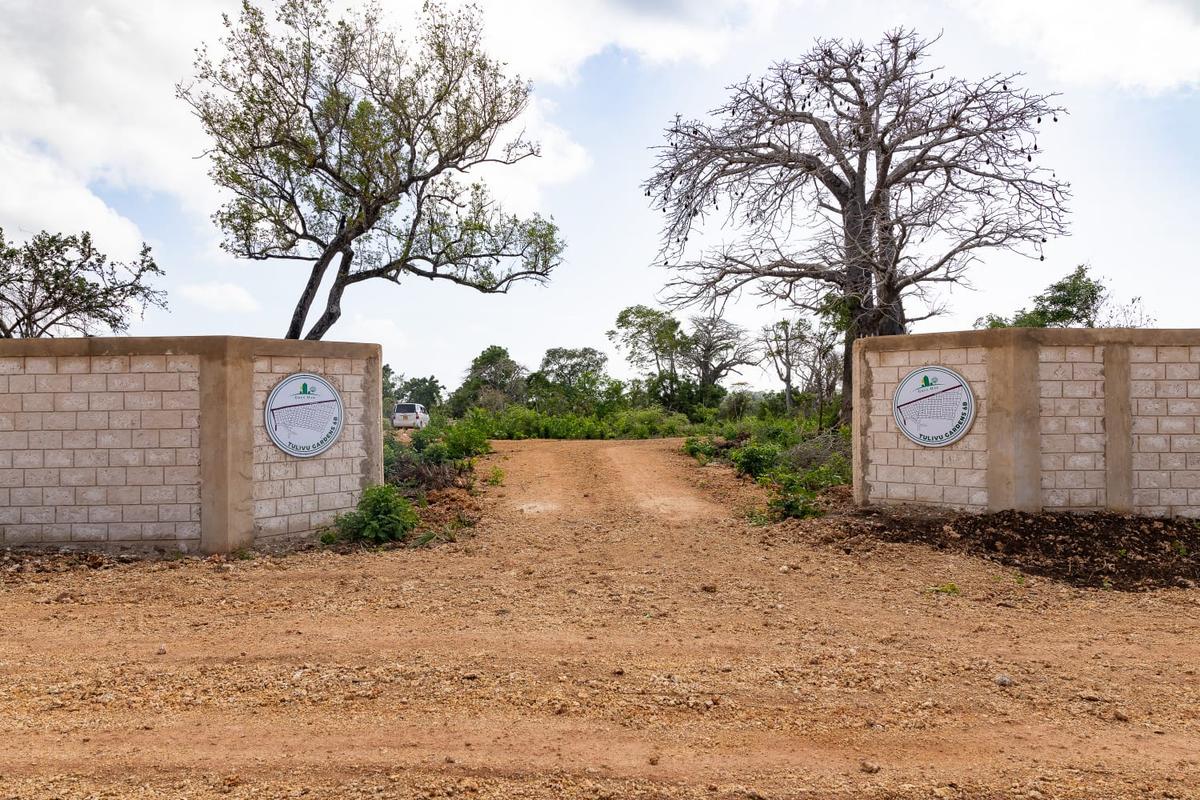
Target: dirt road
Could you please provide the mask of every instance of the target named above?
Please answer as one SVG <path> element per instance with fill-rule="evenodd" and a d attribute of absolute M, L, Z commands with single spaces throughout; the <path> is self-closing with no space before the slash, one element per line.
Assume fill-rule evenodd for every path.
<path fill-rule="evenodd" d="M 773 798 L 802 797 L 1200 797 L 1200 591 L 1177 589 L 1141 594 L 1078 590 L 1020 576 L 990 563 L 900 544 L 847 554 L 800 534 L 769 537 L 746 516 L 763 499 L 721 467 L 700 467 L 679 453 L 677 442 L 502 442 L 481 469 L 503 468 L 506 483 L 485 490 L 483 519 L 466 539 L 431 549 L 345 555 L 316 552 L 219 564 L 190 559 L 51 574 L 10 573 L 0 578 L 0 797 L 602 797 Z M 930 591 L 953 582 L 960 594 Z"/>

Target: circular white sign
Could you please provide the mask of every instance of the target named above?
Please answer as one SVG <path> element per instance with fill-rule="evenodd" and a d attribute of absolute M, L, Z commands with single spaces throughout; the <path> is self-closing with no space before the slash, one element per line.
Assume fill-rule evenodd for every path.
<path fill-rule="evenodd" d="M 913 371 L 901 380 L 893 395 L 893 414 L 900 431 L 913 442 L 926 447 L 942 447 L 957 441 L 969 431 L 976 414 L 975 398 L 966 380 L 957 372 L 941 366 L 928 366 Z"/>
<path fill-rule="evenodd" d="M 302 458 L 313 457 L 323 452 L 335 443 L 342 429 L 344 418 L 343 404 L 339 394 L 332 384 L 320 376 L 308 373 L 297 373 L 285 377 L 270 393 L 265 404 L 264 419 L 267 432 L 273 442 L 283 451 Z"/>

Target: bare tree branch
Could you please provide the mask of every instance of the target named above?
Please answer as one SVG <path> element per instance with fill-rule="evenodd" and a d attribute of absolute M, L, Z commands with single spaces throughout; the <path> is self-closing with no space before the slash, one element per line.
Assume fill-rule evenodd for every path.
<path fill-rule="evenodd" d="M 766 301 L 836 312 L 845 331 L 845 359 L 857 337 L 904 332 L 910 322 L 904 300 L 923 296 L 925 286 L 961 282 L 984 251 L 1000 249 L 1040 258 L 1047 239 L 1065 234 L 1069 186 L 1040 164 L 1039 130 L 1065 113 L 1053 96 L 1018 88 L 1019 74 L 996 74 L 972 81 L 946 76 L 926 63 L 933 43 L 908 30 L 896 29 L 871 46 L 855 41 L 821 40 L 799 60 L 776 63 L 764 76 L 731 85 L 729 99 L 705 120 L 674 119 L 644 192 L 664 216 L 659 262 L 674 271 L 665 299 L 674 304 L 713 307 L 748 289 Z M 697 250 L 688 241 L 711 220 L 733 235 L 732 240 Z M 851 391 L 844 392 L 843 415 L 848 419 Z"/>

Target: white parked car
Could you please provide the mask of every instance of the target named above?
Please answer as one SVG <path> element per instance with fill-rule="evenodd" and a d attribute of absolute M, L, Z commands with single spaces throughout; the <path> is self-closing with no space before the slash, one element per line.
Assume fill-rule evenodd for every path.
<path fill-rule="evenodd" d="M 425 427 L 429 424 L 430 418 L 426 409 L 423 405 L 412 403 L 396 403 L 391 420 L 394 428 L 411 428 L 420 429 Z"/>

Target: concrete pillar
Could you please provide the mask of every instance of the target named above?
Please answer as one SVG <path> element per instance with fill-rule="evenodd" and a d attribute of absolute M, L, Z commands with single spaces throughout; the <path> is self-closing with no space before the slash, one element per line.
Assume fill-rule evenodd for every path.
<path fill-rule="evenodd" d="M 381 356 L 376 350 L 376 354 L 367 358 L 363 392 L 365 407 L 364 412 L 365 416 L 364 437 L 365 452 L 360 468 L 364 487 L 373 486 L 383 483 L 383 466 L 382 462 L 383 442 L 383 430 L 381 420 L 385 414 L 390 414 L 391 409 L 382 409 L 382 372 Z"/>
<path fill-rule="evenodd" d="M 1105 345 L 1104 354 L 1105 438 L 1106 504 L 1108 509 L 1121 513 L 1132 513 L 1133 506 L 1131 382 L 1130 377 L 1130 352 L 1128 343 L 1110 344 Z"/>
<path fill-rule="evenodd" d="M 201 355 L 199 370 L 200 407 L 201 550 L 206 553 L 227 553 L 238 548 L 252 546 L 254 541 L 253 478 L 253 360 L 249 351 L 239 340 L 227 339 L 220 346 Z"/>
<path fill-rule="evenodd" d="M 1027 330 L 1006 330 L 1000 343 L 988 349 L 987 433 L 988 459 L 987 485 L 989 510 L 1013 509 L 1034 512 L 1041 510 L 1041 485 L 1038 345 Z"/>

